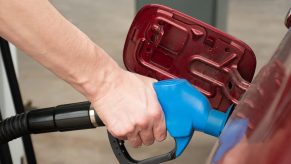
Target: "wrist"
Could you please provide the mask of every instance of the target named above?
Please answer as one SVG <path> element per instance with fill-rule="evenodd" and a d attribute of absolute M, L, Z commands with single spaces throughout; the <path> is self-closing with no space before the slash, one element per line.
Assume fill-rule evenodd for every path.
<path fill-rule="evenodd" d="M 103 96 L 107 91 L 112 89 L 118 78 L 122 73 L 121 72 L 123 71 L 113 59 L 102 49 L 98 47 L 95 47 L 94 52 L 96 56 L 96 59 L 92 61 L 92 62 L 88 68 L 82 72 L 80 72 L 80 76 L 75 77 L 79 80 L 76 80 L 78 84 L 77 85 L 79 89 L 78 89 L 89 101 L 93 102 L 97 100 Z"/>

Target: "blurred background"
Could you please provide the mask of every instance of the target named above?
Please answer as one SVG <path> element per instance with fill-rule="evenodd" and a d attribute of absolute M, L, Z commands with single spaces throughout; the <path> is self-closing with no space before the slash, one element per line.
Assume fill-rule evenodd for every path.
<path fill-rule="evenodd" d="M 193 10 L 189 9 L 189 5 L 184 5 L 185 13 L 199 14 L 196 16 L 206 20 L 211 18 L 201 16 L 201 13 L 206 13 L 214 9 L 215 21 L 215 25 L 223 30 L 248 44 L 256 54 L 257 60 L 257 66 L 256 73 L 270 59 L 287 30 L 283 23 L 286 14 L 291 5 L 291 0 L 230 0 L 213 4 L 209 1 L 210 6 L 203 8 L 197 6 L 204 3 L 203 1 L 197 1 L 197 5 L 192 0 Z M 70 21 L 85 33 L 96 43 L 104 49 L 123 67 L 122 55 L 123 47 L 127 32 L 138 8 L 149 1 L 142 1 L 124 0 L 120 1 L 110 0 L 72 0 L 68 1 L 62 0 L 51 0 L 52 4 Z M 64 164 L 68 163 L 72 164 L 87 163 L 118 163 L 112 151 L 107 138 L 107 134 L 104 128 L 90 130 L 85 130 L 73 132 L 32 135 L 35 150 L 38 163 L 45 164 Z M 19 77 L 19 81 L 24 102 L 32 102 L 32 106 L 39 108 L 74 102 L 85 101 L 84 97 L 74 90 L 67 84 L 52 74 L 18 50 Z M 216 140 L 215 138 L 198 133 L 195 133 L 189 146 L 180 158 L 168 163 L 195 163 L 199 164 L 205 162 Z M 142 158 L 170 150 L 174 145 L 172 139 L 168 139 L 163 143 L 145 148 L 130 150 L 136 158 Z M 179 10 L 183 8 L 183 5 L 175 5 Z M 171 1 L 163 2 L 173 5 Z M 219 6 L 216 9 L 214 5 Z"/>

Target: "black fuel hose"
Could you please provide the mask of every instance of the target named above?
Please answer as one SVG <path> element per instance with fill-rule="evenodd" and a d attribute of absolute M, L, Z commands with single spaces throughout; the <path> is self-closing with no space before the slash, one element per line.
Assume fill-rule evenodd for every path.
<path fill-rule="evenodd" d="M 98 116 L 95 111 L 91 106 L 90 102 L 80 102 L 71 104 L 61 105 L 54 107 L 47 108 L 34 110 L 16 115 L 6 119 L 0 122 L 0 144 L 6 143 L 12 140 L 20 137 L 27 134 L 35 134 L 52 132 L 61 131 L 68 131 L 86 129 L 95 128 L 101 126 L 105 126 L 101 120 Z"/>

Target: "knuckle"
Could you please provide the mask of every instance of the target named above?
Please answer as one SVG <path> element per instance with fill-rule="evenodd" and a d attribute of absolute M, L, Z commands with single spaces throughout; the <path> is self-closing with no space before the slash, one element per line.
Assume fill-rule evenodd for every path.
<path fill-rule="evenodd" d="M 108 129 L 108 130 L 113 136 L 117 138 L 121 138 L 125 136 L 126 136 L 126 132 L 123 130 L 115 126 L 115 127 Z"/>
<path fill-rule="evenodd" d="M 144 129 L 148 128 L 148 124 L 149 120 L 148 122 L 149 119 L 146 117 L 143 118 L 138 120 L 136 124 L 138 124 L 136 125 L 142 129 Z"/>
<path fill-rule="evenodd" d="M 161 110 L 153 110 L 151 113 L 151 117 L 156 120 L 156 119 L 160 119 L 162 117 L 162 113 Z"/>
<path fill-rule="evenodd" d="M 118 131 L 113 131 L 113 132 L 116 136 L 118 138 L 126 136 L 126 133 L 125 132 L 121 130 L 116 130 Z"/>
<path fill-rule="evenodd" d="M 135 126 L 131 125 L 130 125 L 126 126 L 126 127 L 124 131 L 126 134 L 133 133 L 135 129 Z"/>
<path fill-rule="evenodd" d="M 126 125 L 122 128 L 118 128 L 118 129 L 116 128 L 110 131 L 114 132 L 112 133 L 115 134 L 117 138 L 124 137 L 128 135 L 129 134 L 134 132 L 134 126 L 130 125 L 127 125 L 126 127 Z"/>

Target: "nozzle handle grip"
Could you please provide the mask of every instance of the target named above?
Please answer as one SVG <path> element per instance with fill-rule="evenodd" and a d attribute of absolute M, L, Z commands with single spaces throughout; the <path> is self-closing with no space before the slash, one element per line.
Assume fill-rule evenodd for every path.
<path fill-rule="evenodd" d="M 160 103 L 164 112 L 166 123 L 167 129 L 170 134 L 175 140 L 175 147 L 169 152 L 165 154 L 157 156 L 142 160 L 136 160 L 131 157 L 127 151 L 123 141 L 119 140 L 115 138 L 110 134 L 108 133 L 111 146 L 119 162 L 129 164 L 137 163 L 150 164 L 155 164 L 165 162 L 176 158 L 181 155 L 187 146 L 190 141 L 195 130 L 197 130 L 213 136 L 219 136 L 219 135 L 225 124 L 228 117 L 229 113 L 224 113 L 211 108 L 211 106 L 207 98 L 187 81 L 183 79 L 172 79 L 168 80 L 165 80 L 154 83 L 153 85 Z"/>

